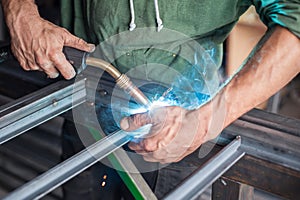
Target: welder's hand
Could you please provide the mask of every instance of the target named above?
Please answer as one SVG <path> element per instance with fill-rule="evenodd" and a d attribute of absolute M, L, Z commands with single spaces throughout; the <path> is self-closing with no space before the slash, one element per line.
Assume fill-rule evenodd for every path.
<path fill-rule="evenodd" d="M 189 111 L 179 107 L 171 106 L 173 107 L 161 107 L 145 113 L 133 115 L 122 119 L 120 124 L 122 129 L 126 131 L 131 131 L 147 124 L 153 124 L 149 134 L 138 143 L 131 142 L 129 145 L 130 148 L 143 156 L 146 161 L 154 162 L 167 163 L 180 161 L 180 160 L 194 151 L 204 142 L 217 136 L 219 132 L 214 132 L 213 136 L 209 133 L 209 129 L 211 118 L 211 109 L 209 106 L 205 106 L 197 110 Z"/>
<path fill-rule="evenodd" d="M 62 52 L 63 46 L 68 46 L 89 52 L 94 50 L 94 45 L 87 43 L 81 39 L 70 34 L 67 30 L 57 26 L 41 18 L 35 5 L 33 0 L 23 0 L 22 2 L 14 0 L 2 0 L 5 15 L 8 28 L 9 28 L 11 37 L 11 48 L 13 53 L 24 70 L 38 70 L 43 71 L 51 78 L 55 78 L 61 73 L 65 79 L 70 79 L 75 76 L 75 71 Z"/>

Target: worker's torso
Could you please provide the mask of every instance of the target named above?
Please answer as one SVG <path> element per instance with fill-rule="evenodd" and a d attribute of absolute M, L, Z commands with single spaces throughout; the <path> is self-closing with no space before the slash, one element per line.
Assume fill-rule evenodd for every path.
<path fill-rule="evenodd" d="M 232 27 L 239 17 L 252 3 L 248 0 L 183 0 L 179 1 L 169 0 L 158 1 L 159 14 L 163 22 L 164 28 L 170 29 L 184 34 L 191 37 L 211 37 L 218 42 L 222 42 Z M 129 0 L 88 0 L 83 2 L 85 9 L 82 17 L 83 20 L 88 22 L 88 35 L 94 40 L 96 39 L 102 41 L 114 35 L 124 31 L 127 31 L 131 20 Z M 133 2 L 135 17 L 135 22 L 137 28 L 150 27 L 156 27 L 156 14 L 153 0 L 134 0 Z M 78 28 L 77 32 L 83 31 L 83 27 Z"/>
<path fill-rule="evenodd" d="M 195 66 L 197 66 L 197 72 L 204 81 L 216 80 L 218 76 L 217 72 L 221 62 L 222 56 L 222 47 L 221 45 L 240 16 L 251 4 L 248 0 L 182 0 L 178 1 L 170 0 L 166 0 L 158 1 L 158 8 L 160 16 L 163 22 L 163 29 L 159 32 L 157 32 L 156 12 L 153 0 L 133 0 L 136 29 L 129 32 L 129 27 L 132 17 L 130 10 L 129 0 L 85 0 L 87 1 L 76 0 L 74 3 L 74 10 L 73 17 L 75 24 L 65 23 L 72 21 L 67 18 L 68 13 L 62 13 L 64 23 L 67 27 L 72 28 L 75 34 L 93 43 L 100 43 L 100 53 L 97 55 L 111 62 L 123 72 L 128 72 L 132 75 L 145 76 L 144 78 L 160 82 L 172 82 L 177 73 L 181 74 L 185 73 Z M 211 83 L 215 89 L 219 83 L 218 80 Z M 195 74 L 195 77 L 187 77 L 193 80 L 197 78 Z"/>

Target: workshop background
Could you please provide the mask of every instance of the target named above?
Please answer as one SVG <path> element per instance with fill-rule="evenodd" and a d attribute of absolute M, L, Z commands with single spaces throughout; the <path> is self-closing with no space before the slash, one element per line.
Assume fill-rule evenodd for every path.
<path fill-rule="evenodd" d="M 61 161 L 61 132 L 64 119 L 61 117 L 57 117 L 30 131 L 30 134 L 24 134 L 6 144 L 0 146 L 0 198 L 4 197 L 7 193 L 11 191 L 45 171 L 54 166 Z M 225 70 L 227 75 L 231 74 L 242 62 L 251 49 L 257 42 L 266 29 L 257 16 L 254 9 L 252 7 L 241 19 L 232 32 L 225 44 L 226 52 L 225 56 L 226 66 Z M 13 66 L 12 69 L 0 69 L 0 106 L 8 102 L 12 99 L 16 99 L 32 92 L 50 83 L 30 79 L 26 77 L 24 72 L 17 66 Z M 261 109 L 287 116 L 300 119 L 300 76 L 298 75 L 292 82 L 259 107 Z M 59 1 L 55 0 L 41 0 L 36 2 L 39 6 L 40 12 L 43 17 L 59 25 Z M 9 41 L 8 33 L 3 19 L 2 10 L 0 12 L 0 41 Z M 63 199 L 63 194 L 62 189 L 58 188 L 43 199 Z M 256 199 L 280 199 L 280 198 L 261 192 L 257 192 Z M 7 80 L 7 74 L 15 78 L 14 85 L 8 84 L 12 80 Z M 203 197 L 204 199 L 209 197 L 209 191 Z"/>

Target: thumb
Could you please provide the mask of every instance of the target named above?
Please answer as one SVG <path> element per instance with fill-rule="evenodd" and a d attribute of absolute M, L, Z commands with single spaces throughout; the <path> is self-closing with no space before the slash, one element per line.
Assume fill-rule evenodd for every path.
<path fill-rule="evenodd" d="M 151 118 L 148 112 L 147 112 L 145 113 L 144 113 L 132 115 L 128 117 L 123 118 L 120 122 L 121 129 L 123 129 L 125 131 L 132 131 L 137 129 L 143 126 L 151 123 Z"/>
<path fill-rule="evenodd" d="M 65 37 L 65 44 L 63 45 L 71 47 L 84 51 L 89 52 L 93 52 L 95 50 L 95 46 L 94 44 L 90 44 L 88 43 L 82 39 L 75 36 L 68 32 Z"/>

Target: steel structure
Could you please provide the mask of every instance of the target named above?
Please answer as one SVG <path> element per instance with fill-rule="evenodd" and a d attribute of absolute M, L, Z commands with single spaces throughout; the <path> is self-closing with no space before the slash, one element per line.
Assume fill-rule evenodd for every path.
<path fill-rule="evenodd" d="M 213 184 L 213 199 L 225 199 L 225 193 L 219 191 L 233 191 L 227 194 L 241 194 L 241 185 L 246 185 L 268 191 L 286 198 L 295 199 L 300 196 L 300 121 L 256 110 L 254 110 L 239 119 L 223 131 L 218 141 L 219 152 L 205 163 L 198 163 L 201 167 L 164 198 L 167 199 L 190 199 L 198 197 L 204 189 Z M 26 96 L 11 101 L 0 108 L 0 143 L 9 143 L 12 138 L 16 137 L 38 125 L 77 106 L 87 107 L 91 93 L 88 89 L 94 84 L 96 78 L 89 76 L 96 69 L 88 68 L 80 80 L 75 83 L 68 81 L 61 81 L 54 83 Z M 128 169 L 137 171 L 128 157 L 124 156 L 121 147 L 132 138 L 122 131 L 118 131 L 111 135 L 104 138 L 67 160 L 61 163 L 17 189 L 7 195 L 4 199 L 37 199 L 45 195 L 109 154 L 113 152 L 125 170 Z M 129 175 L 143 198 L 157 199 L 140 176 Z M 109 80 L 102 88 L 103 95 L 105 97 L 106 85 L 110 85 Z M 272 179 L 271 183 L 265 179 Z M 270 185 L 276 183 L 275 187 Z"/>

